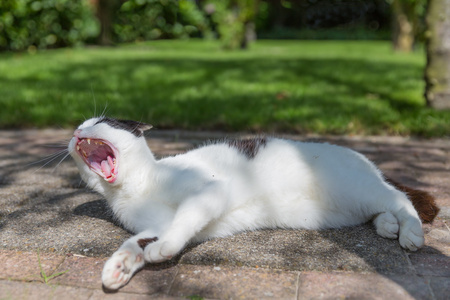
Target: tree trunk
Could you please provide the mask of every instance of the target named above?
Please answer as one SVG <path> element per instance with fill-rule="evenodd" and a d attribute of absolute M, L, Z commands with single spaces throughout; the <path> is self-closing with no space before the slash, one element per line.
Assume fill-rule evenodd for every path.
<path fill-rule="evenodd" d="M 430 0 L 428 6 L 426 19 L 427 25 L 427 65 L 425 71 L 426 90 L 425 95 L 428 106 L 438 109 L 450 109 L 450 0 Z"/>
<path fill-rule="evenodd" d="M 409 52 L 412 50 L 414 42 L 414 26 L 412 20 L 408 17 L 408 13 L 406 5 L 401 3 L 401 0 L 394 0 L 392 4 L 393 20 L 392 40 L 394 49 L 397 51 L 405 52 Z"/>
<path fill-rule="evenodd" d="M 251 42 L 255 41 L 257 37 L 256 38 L 255 24 L 252 22 L 246 22 L 244 25 L 244 35 L 241 41 L 240 48 L 243 49 L 247 49 L 250 42 Z"/>
<path fill-rule="evenodd" d="M 254 21 L 258 8 L 259 0 L 242 0 L 237 2 L 241 6 L 240 9 L 241 11 L 238 17 L 242 22 L 243 30 L 240 43 L 240 49 L 247 49 L 250 42 L 255 41 L 256 39 L 256 33 Z"/>
<path fill-rule="evenodd" d="M 125 2 L 128 0 L 91 0 L 91 2 L 94 6 L 96 10 L 96 15 L 99 21 L 100 25 L 100 34 L 98 38 L 98 43 L 101 45 L 112 45 L 113 43 L 112 33 L 113 25 L 113 21 L 115 12 L 119 9 L 123 2 Z"/>

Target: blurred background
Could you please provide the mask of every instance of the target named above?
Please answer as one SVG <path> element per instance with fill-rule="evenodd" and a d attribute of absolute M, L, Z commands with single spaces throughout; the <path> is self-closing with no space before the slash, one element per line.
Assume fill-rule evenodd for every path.
<path fill-rule="evenodd" d="M 1 0 L 0 8 L 0 128 L 59 127 L 73 127 L 87 118 L 104 113 L 114 117 L 141 120 L 152 124 L 157 128 L 176 128 L 180 129 L 333 134 L 373 134 L 433 136 L 448 136 L 450 131 L 450 38 L 449 1 L 419 0 L 147 0 Z"/>

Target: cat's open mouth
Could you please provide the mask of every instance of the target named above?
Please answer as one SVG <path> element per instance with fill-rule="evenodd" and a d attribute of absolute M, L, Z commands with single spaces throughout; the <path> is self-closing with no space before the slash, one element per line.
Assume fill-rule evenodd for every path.
<path fill-rule="evenodd" d="M 84 161 L 90 168 L 94 172 L 105 179 L 107 182 L 112 183 L 116 180 L 118 169 L 118 151 L 112 144 L 107 141 L 98 139 L 81 138 L 77 142 L 76 149 L 77 153 L 81 156 Z"/>

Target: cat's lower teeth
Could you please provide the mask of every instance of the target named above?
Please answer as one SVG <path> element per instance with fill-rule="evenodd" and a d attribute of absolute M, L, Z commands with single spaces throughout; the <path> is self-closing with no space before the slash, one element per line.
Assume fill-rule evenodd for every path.
<path fill-rule="evenodd" d="M 115 163 L 115 159 L 113 159 L 109 156 L 108 155 L 107 160 L 111 168 L 114 169 Z"/>
<path fill-rule="evenodd" d="M 103 161 L 102 161 L 101 165 L 101 169 L 103 173 L 106 177 L 110 177 L 112 172 L 111 167 L 107 161 L 105 160 Z"/>
<path fill-rule="evenodd" d="M 105 177 L 108 178 L 112 176 L 114 176 L 114 172 L 116 164 L 116 160 L 114 157 L 114 159 L 110 156 L 108 156 L 107 159 L 102 161 L 100 165 L 100 168 Z"/>

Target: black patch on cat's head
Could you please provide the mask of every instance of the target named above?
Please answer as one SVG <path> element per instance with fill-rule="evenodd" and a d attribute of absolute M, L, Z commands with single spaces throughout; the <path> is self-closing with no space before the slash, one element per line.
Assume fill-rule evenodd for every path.
<path fill-rule="evenodd" d="M 258 137 L 256 138 L 247 139 L 239 140 L 232 140 L 228 141 L 228 145 L 237 149 L 242 153 L 244 154 L 250 159 L 254 158 L 257 154 L 261 146 L 265 147 L 267 143 L 267 141 L 266 137 Z"/>
<path fill-rule="evenodd" d="M 144 131 L 148 130 L 152 128 L 152 125 L 140 122 L 129 120 L 124 120 L 116 119 L 108 117 L 103 117 L 95 123 L 96 124 L 105 123 L 114 128 L 119 129 L 125 130 L 131 133 L 137 137 L 139 137 L 143 136 Z"/>

